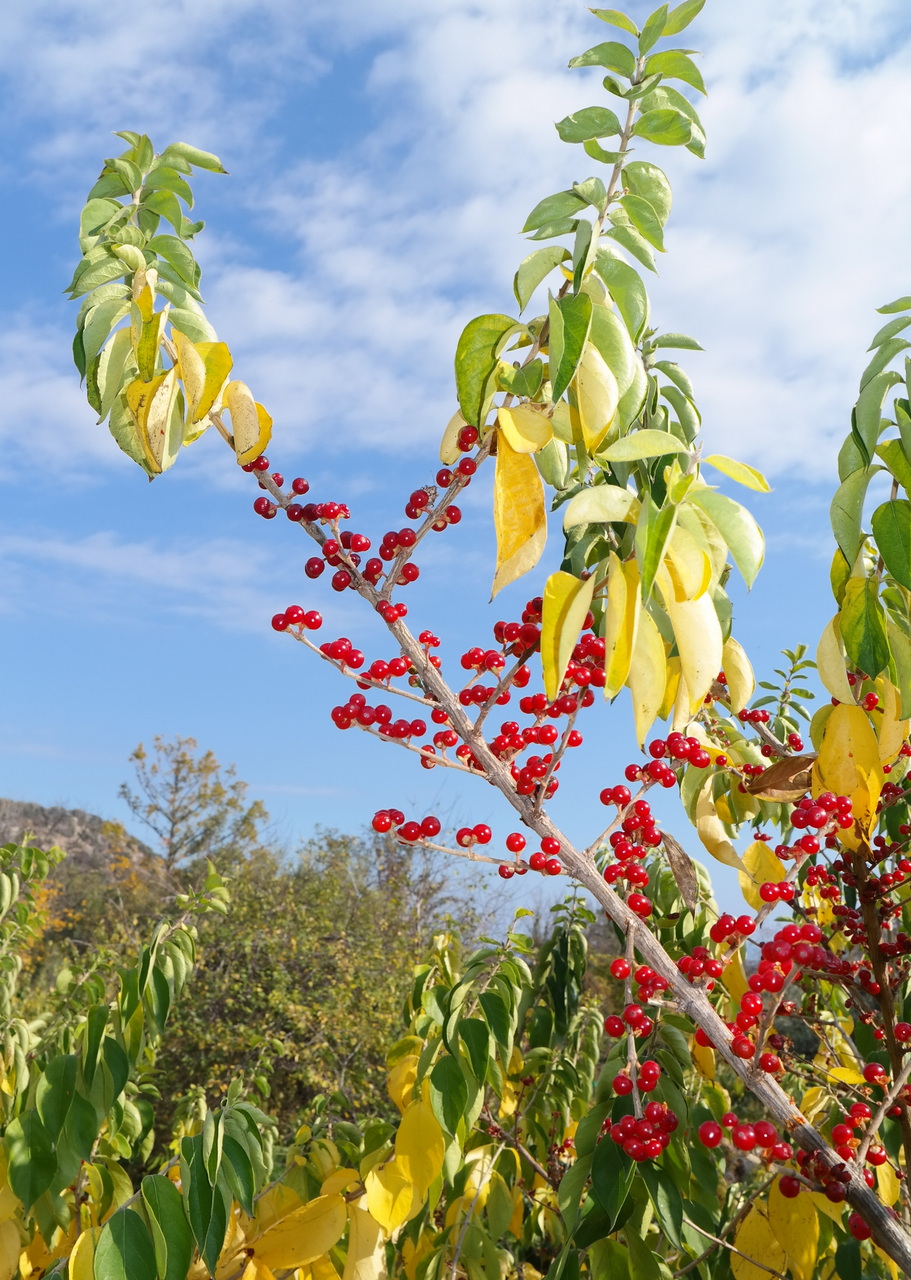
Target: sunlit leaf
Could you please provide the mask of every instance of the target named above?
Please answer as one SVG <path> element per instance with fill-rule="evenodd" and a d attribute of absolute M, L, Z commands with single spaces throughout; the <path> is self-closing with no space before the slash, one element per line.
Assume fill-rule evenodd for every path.
<path fill-rule="evenodd" d="M 545 406 L 535 406 L 528 403 L 508 408 L 502 406 L 498 411 L 497 421 L 501 431 L 514 451 L 525 453 L 535 453 L 544 447 L 553 437 L 553 427 Z"/>
<path fill-rule="evenodd" d="M 497 567 L 492 589 L 492 598 L 505 586 L 533 568 L 540 558 L 546 541 L 546 514 L 543 485 L 533 459 L 529 454 L 516 452 L 501 433 L 498 438 L 494 487 L 494 519 L 497 542 Z"/>
<path fill-rule="evenodd" d="M 569 529 L 580 524 L 595 523 L 634 522 L 638 520 L 641 507 L 638 499 L 632 491 L 615 485 L 601 485 L 585 489 L 567 503 L 564 515 L 564 528 Z"/>
<path fill-rule="evenodd" d="M 546 694 L 552 702 L 556 697 L 591 603 L 595 580 L 594 575 L 584 580 L 569 573 L 559 571 L 549 576 L 544 590 L 540 647 Z"/>
<path fill-rule="evenodd" d="M 675 453 L 688 453 L 687 446 L 676 437 L 667 432 L 649 428 L 644 428 L 616 441 L 603 451 L 601 456 L 606 460 L 612 462 L 625 462 L 663 456 Z"/>
<path fill-rule="evenodd" d="M 662 706 L 667 680 L 667 669 L 665 645 L 655 622 L 647 610 L 642 610 L 639 617 L 638 627 L 627 681 L 631 692 L 637 741 L 642 746 Z"/>
<path fill-rule="evenodd" d="M 749 465 L 723 455 L 713 454 L 701 458 L 702 465 L 709 465 L 720 471 L 728 477 L 745 486 L 760 492 L 770 492 L 771 488 L 763 474 Z"/>
<path fill-rule="evenodd" d="M 771 848 L 764 841 L 753 841 L 742 855 L 742 869 L 738 877 L 743 897 L 754 910 L 760 910 L 764 904 L 759 894 L 759 886 L 766 882 L 779 883 L 785 879 L 787 869 Z"/>

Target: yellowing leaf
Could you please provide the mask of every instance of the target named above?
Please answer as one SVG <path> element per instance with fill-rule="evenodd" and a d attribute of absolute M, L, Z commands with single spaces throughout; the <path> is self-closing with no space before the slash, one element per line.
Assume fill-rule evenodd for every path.
<path fill-rule="evenodd" d="M 570 573 L 559 571 L 548 577 L 543 596 L 542 626 L 540 646 L 546 695 L 552 701 L 556 698 L 591 603 L 595 582 L 594 575 L 583 581 Z"/>
<path fill-rule="evenodd" d="M 385 1274 L 385 1249 L 383 1233 L 379 1225 L 367 1211 L 352 1204 L 349 1208 L 350 1227 L 343 1280 L 379 1280 Z"/>
<path fill-rule="evenodd" d="M 819 676 L 824 686 L 830 695 L 845 703 L 853 702 L 853 692 L 848 682 L 845 665 L 846 661 L 840 634 L 837 615 L 827 625 L 822 634 L 817 648 L 816 659 Z"/>
<path fill-rule="evenodd" d="M 768 1199 L 768 1216 L 769 1224 L 778 1243 L 785 1251 L 793 1280 L 813 1280 L 817 1273 L 819 1236 L 820 1232 L 817 1212 L 809 1196 L 803 1193 L 794 1198 L 787 1198 L 780 1192 L 780 1180 L 776 1178 L 770 1189 Z"/>
<path fill-rule="evenodd" d="M 712 466 L 730 478 L 743 485 L 760 492 L 771 492 L 770 487 L 764 475 L 756 469 L 749 465 L 726 456 L 713 454 L 701 459 L 702 464 Z"/>
<path fill-rule="evenodd" d="M 336 1244 L 343 1234 L 346 1223 L 346 1206 L 343 1196 L 337 1194 L 323 1195 L 293 1211 L 272 1226 L 257 1240 L 252 1243 L 253 1256 L 273 1269 L 303 1266 L 324 1254 Z"/>
<path fill-rule="evenodd" d="M 441 1171 L 445 1152 L 445 1142 L 442 1129 L 428 1101 L 414 1101 L 404 1112 L 395 1139 L 396 1160 L 404 1175 L 424 1193 Z"/>
<path fill-rule="evenodd" d="M 700 1045 L 694 1036 L 690 1040 L 690 1050 L 693 1063 L 700 1075 L 710 1081 L 714 1081 L 716 1068 L 715 1053 L 713 1047 Z"/>
<path fill-rule="evenodd" d="M 837 1204 L 832 1203 L 823 1193 L 810 1192 L 810 1193 L 801 1192 L 801 1195 L 807 1194 L 811 1202 L 816 1208 L 818 1213 L 823 1213 L 832 1219 L 835 1223 L 841 1223 L 845 1206 L 844 1202 Z"/>
<path fill-rule="evenodd" d="M 811 1124 L 830 1109 L 831 1103 L 828 1092 L 820 1086 L 814 1086 L 806 1090 L 801 1100 L 800 1107 L 803 1114 Z"/>
<path fill-rule="evenodd" d="M 739 1001 L 748 989 L 748 982 L 745 972 L 741 945 L 731 955 L 725 967 L 722 977 L 722 982 L 737 1009 L 739 1010 Z"/>
<path fill-rule="evenodd" d="M 672 624 L 681 664 L 681 678 L 686 687 L 691 716 L 699 709 L 722 667 L 723 641 L 721 628 L 711 595 L 707 592 L 693 600 L 677 601 L 668 583 L 667 570 L 659 572 L 658 580 L 664 599 L 665 609 Z"/>
<path fill-rule="evenodd" d="M 261 1234 L 269 1228 L 295 1210 L 302 1207 L 303 1203 L 299 1194 L 293 1188 L 279 1181 L 270 1187 L 255 1201 L 255 1224 L 242 1215 L 240 1224 L 247 1235 Z"/>
<path fill-rule="evenodd" d="M 564 529 L 568 530 L 580 524 L 596 523 L 637 522 L 642 506 L 634 493 L 624 487 L 604 484 L 581 491 L 567 504 L 564 516 Z"/>
<path fill-rule="evenodd" d="M 367 1207 L 370 1213 L 389 1236 L 407 1221 L 411 1209 L 415 1186 L 405 1174 L 399 1162 L 394 1160 L 375 1167 L 366 1174 L 365 1181 Z"/>
<path fill-rule="evenodd" d="M 546 515 L 543 485 L 537 468 L 530 454 L 515 452 L 501 432 L 498 437 L 494 491 L 494 518 L 497 540 L 497 568 L 492 589 L 492 598 L 504 587 L 534 567 L 542 554 L 546 540 Z"/>
<path fill-rule="evenodd" d="M 665 555 L 664 564 L 669 574 L 675 599 L 679 601 L 698 599 L 710 588 L 713 572 L 711 559 L 688 529 L 676 523 L 670 537 Z"/>
<path fill-rule="evenodd" d="M 641 607 L 638 566 L 634 559 L 623 563 L 615 552 L 611 552 L 608 566 L 604 640 L 606 681 L 604 688 L 605 697 L 612 698 L 618 693 L 625 683 L 629 674 Z"/>
<path fill-rule="evenodd" d="M 889 679 L 884 676 L 877 683 L 880 693 L 880 706 L 874 714 L 874 724 L 878 719 L 877 735 L 880 761 L 884 764 L 893 761 L 908 735 L 909 720 L 901 718 L 900 693 Z"/>
<path fill-rule="evenodd" d="M 665 645 L 654 619 L 646 610 L 641 610 L 628 678 L 628 682 L 632 697 L 634 720 L 638 744 L 642 747 L 651 727 L 658 715 L 663 703 L 667 682 L 667 665 Z"/>
<path fill-rule="evenodd" d="M 863 1085 L 866 1081 L 862 1073 L 853 1068 L 844 1066 L 842 1067 L 834 1067 L 827 1073 L 833 1078 L 841 1082 L 852 1085 Z"/>
<path fill-rule="evenodd" d="M 892 1280 L 899 1280 L 899 1272 L 897 1263 L 882 1250 L 878 1246 L 874 1244 L 873 1249 L 876 1254 L 885 1264 L 888 1270 Z"/>
<path fill-rule="evenodd" d="M 865 711 L 854 703 L 835 706 L 826 722 L 818 757 L 812 769 L 812 792 L 815 797 L 827 790 L 848 796 L 852 801 L 855 820 L 864 837 L 869 837 L 884 779 L 876 736 Z M 857 849 L 861 839 L 854 828 L 841 832 L 840 839 L 851 850 Z"/>
<path fill-rule="evenodd" d="M 0 1280 L 13 1280 L 18 1271 L 21 1246 L 18 1228 L 11 1218 L 0 1224 Z"/>
<path fill-rule="evenodd" d="M 68 1280 L 94 1280 L 94 1259 L 95 1249 L 102 1230 L 101 1226 L 96 1226 L 82 1232 L 77 1238 L 69 1259 Z"/>
<path fill-rule="evenodd" d="M 738 877 L 742 894 L 749 905 L 755 910 L 760 910 L 764 904 L 759 895 L 759 886 L 765 882 L 779 883 L 785 879 L 787 868 L 764 841 L 754 841 L 744 853 L 742 860 L 743 868 Z"/>
<path fill-rule="evenodd" d="M 891 1207 L 899 1200 L 900 1189 L 894 1168 L 888 1162 L 876 1168 L 877 1188 L 880 1198 L 885 1204 Z"/>
<path fill-rule="evenodd" d="M 695 826 L 700 839 L 707 850 L 715 859 L 738 870 L 742 870 L 742 862 L 726 834 L 723 823 L 717 814 L 712 797 L 712 778 L 709 776 L 699 793 L 695 808 Z"/>
<path fill-rule="evenodd" d="M 750 663 L 742 647 L 732 636 L 724 644 L 722 652 L 722 663 L 727 683 L 728 699 L 732 712 L 737 713 L 749 703 L 755 689 L 755 677 Z"/>
<path fill-rule="evenodd" d="M 439 451 L 440 461 L 448 467 L 457 462 L 462 455 L 462 451 L 459 447 L 458 442 L 459 433 L 467 424 L 460 411 L 456 411 L 446 426 L 441 442 Z"/>
<path fill-rule="evenodd" d="M 275 1280 L 274 1274 L 270 1268 L 258 1258 L 254 1256 L 249 1259 L 242 1273 L 241 1280 Z"/>
<path fill-rule="evenodd" d="M 676 701 L 680 679 L 680 661 L 679 656 L 675 655 L 667 659 L 667 672 L 665 689 L 662 702 L 657 717 L 662 720 L 666 720 L 673 709 Z"/>
<path fill-rule="evenodd" d="M 256 403 L 249 388 L 245 383 L 235 380 L 226 385 L 222 394 L 223 402 L 231 417 L 236 457 L 239 465 L 246 465 L 262 454 L 271 437 L 272 420 L 260 404 Z"/>
<path fill-rule="evenodd" d="M 182 441 L 182 422 L 175 422 L 173 412 L 177 390 L 176 370 L 172 369 L 147 383 L 138 377 L 127 386 L 125 392 L 126 400 L 137 427 L 148 471 L 152 474 L 159 474 L 170 467 L 176 457 Z"/>
<path fill-rule="evenodd" d="M 411 1101 L 413 1087 L 417 1078 L 418 1055 L 407 1054 L 396 1062 L 389 1072 L 387 1079 L 387 1088 L 390 1096 L 402 1113 Z"/>
<path fill-rule="evenodd" d="M 337 1192 L 344 1192 L 361 1178 L 357 1169 L 347 1168 L 340 1168 L 333 1171 L 323 1182 L 321 1188 L 321 1194 L 327 1195 Z"/>
<path fill-rule="evenodd" d="M 545 407 L 529 404 L 522 404 L 511 408 L 501 407 L 498 411 L 498 423 L 502 434 L 516 452 L 533 453 L 544 447 L 553 437 L 553 428 Z"/>
<path fill-rule="evenodd" d="M 737 1230 L 733 1242 L 739 1253 L 730 1254 L 730 1267 L 736 1280 L 768 1280 L 768 1269 L 783 1273 L 787 1264 L 787 1255 L 773 1233 L 764 1207 L 754 1202 L 750 1211 Z"/>
<path fill-rule="evenodd" d="M 594 453 L 606 435 L 613 421 L 619 399 L 619 392 L 616 377 L 599 351 L 589 343 L 585 347 L 575 375 L 573 384 L 576 398 L 576 408 L 585 445 L 589 453 Z"/>
<path fill-rule="evenodd" d="M 142 324 L 138 340 L 134 344 L 135 355 L 140 378 L 149 383 L 155 375 L 164 323 L 167 313 L 166 309 L 152 315 L 148 321 Z"/>
<path fill-rule="evenodd" d="M 188 423 L 194 424 L 205 418 L 216 403 L 233 366 L 233 359 L 226 344 L 218 342 L 193 342 L 178 330 L 172 329 L 172 336 L 177 353 L 181 379 L 184 385 L 188 404 Z"/>

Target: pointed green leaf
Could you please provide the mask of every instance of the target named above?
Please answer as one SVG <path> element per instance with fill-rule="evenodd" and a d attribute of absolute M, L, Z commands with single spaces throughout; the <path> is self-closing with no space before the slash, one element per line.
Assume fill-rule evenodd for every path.
<path fill-rule="evenodd" d="M 876 348 L 899 332 L 906 328 L 911 322 L 911 316 L 899 316 L 888 322 L 877 332 L 872 341 L 868 350 L 872 351 Z"/>
<path fill-rule="evenodd" d="M 137 1212 L 126 1208 L 118 1211 L 105 1223 L 95 1249 L 94 1262 L 94 1280 L 157 1280 L 155 1249 L 147 1227 Z"/>
<path fill-rule="evenodd" d="M 703 78 L 699 70 L 687 53 L 681 50 L 667 50 L 649 57 L 644 68 L 645 75 L 657 74 L 687 83 L 704 95 L 706 90 Z"/>
<path fill-rule="evenodd" d="M 671 146 L 686 145 L 692 137 L 692 124 L 683 113 L 672 108 L 648 111 L 638 118 L 633 129 L 633 134 L 655 144 Z"/>
<path fill-rule="evenodd" d="M 860 380 L 860 387 L 861 393 L 875 376 L 881 372 L 902 350 L 908 349 L 911 343 L 902 338 L 893 338 L 882 343 L 865 369 Z"/>
<path fill-rule="evenodd" d="M 652 345 L 656 348 L 664 348 L 683 349 L 700 351 L 704 350 L 696 340 L 684 334 L 675 332 L 668 332 L 658 335 L 652 339 Z"/>
<path fill-rule="evenodd" d="M 615 135 L 621 132 L 620 123 L 615 113 L 606 108 L 596 106 L 582 109 L 566 117 L 555 124 L 559 137 L 566 143 L 581 143 L 590 139 L 598 139 Z"/>
<path fill-rule="evenodd" d="M 650 15 L 644 25 L 638 42 L 640 54 L 646 54 L 662 36 L 665 30 L 668 13 L 668 4 L 663 4 Z"/>
<path fill-rule="evenodd" d="M 592 299 L 584 293 L 559 299 L 551 298 L 549 312 L 550 329 L 549 346 L 550 377 L 552 385 L 552 398 L 554 402 L 560 399 L 569 385 L 581 357 L 590 328 L 592 312 Z"/>
<path fill-rule="evenodd" d="M 534 251 L 523 260 L 516 273 L 514 281 L 514 292 L 520 307 L 520 311 L 524 310 L 538 286 L 555 267 L 572 256 L 565 247 L 558 245 L 548 245 Z"/>
<path fill-rule="evenodd" d="M 56 1141 L 64 1125 L 75 1093 L 78 1063 L 75 1055 L 66 1054 L 55 1057 L 47 1065 L 38 1082 L 36 1093 L 36 1106 L 43 1124 L 52 1140 Z"/>
<path fill-rule="evenodd" d="M 255 1210 L 254 1201 L 256 1190 L 255 1176 L 251 1160 L 246 1150 L 236 1138 L 226 1133 L 223 1137 L 223 1157 L 222 1168 L 226 1175 L 234 1197 L 248 1216 L 252 1218 Z"/>
<path fill-rule="evenodd" d="M 635 432 L 614 442 L 598 456 L 609 462 L 629 462 L 643 459 L 659 457 L 674 453 L 688 453 L 686 445 L 676 437 L 667 432 L 647 428 Z"/>
<path fill-rule="evenodd" d="M 670 505 L 658 510 L 647 491 L 643 496 L 642 513 L 637 524 L 635 546 L 641 577 L 641 594 L 643 603 L 648 603 L 651 596 L 654 581 L 676 523 L 676 506 Z"/>
<path fill-rule="evenodd" d="M 750 513 L 742 506 L 726 496 L 710 489 L 693 487 L 688 493 L 688 502 L 697 506 L 706 514 L 719 531 L 748 587 L 754 582 L 764 558 L 764 538 L 758 525 Z"/>
<path fill-rule="evenodd" d="M 148 1219 L 153 1243 L 156 1272 L 159 1280 L 184 1280 L 191 1265 L 194 1250 L 192 1233 L 184 1210 L 181 1194 L 168 1178 L 157 1174 L 144 1177 L 141 1186 L 141 1196 Z"/>
<path fill-rule="evenodd" d="M 632 78 L 636 71 L 636 56 L 626 45 L 616 42 L 604 42 L 571 59 L 568 65 L 572 68 L 592 66 L 601 66 L 614 71 L 628 79 Z"/>
<path fill-rule="evenodd" d="M 854 565 L 863 540 L 862 525 L 862 514 L 867 487 L 877 468 L 859 468 L 845 479 L 836 491 L 831 504 L 830 515 L 833 532 L 837 543 L 849 564 Z"/>
<path fill-rule="evenodd" d="M 630 253 L 641 264 L 653 272 L 657 271 L 654 254 L 650 246 L 628 222 L 627 214 L 615 206 L 609 215 L 613 224 L 610 230 L 603 233 L 608 237 L 614 240 Z"/>
<path fill-rule="evenodd" d="M 649 1162 L 642 1162 L 637 1170 L 645 1183 L 659 1224 L 666 1237 L 675 1248 L 681 1249 L 684 1205 L 680 1194 L 673 1180 L 665 1170 Z"/>
<path fill-rule="evenodd" d="M 904 488 L 909 495 L 911 495 L 911 464 L 905 451 L 901 439 L 891 439 L 877 446 L 876 453 L 883 461 L 891 474 Z"/>
<path fill-rule="evenodd" d="M 634 268 L 605 249 L 599 249 L 595 258 L 594 269 L 608 288 L 633 342 L 637 342 L 648 320 L 649 306 L 646 288 L 641 278 Z"/>
<path fill-rule="evenodd" d="M 900 584 L 911 591 L 911 502 L 905 499 L 894 499 L 884 503 L 875 510 L 871 519 L 872 532 L 887 571 Z"/>
<path fill-rule="evenodd" d="M 669 181 L 664 173 L 658 166 L 646 161 L 630 161 L 623 170 L 623 184 L 633 193 L 646 199 L 652 207 L 662 226 L 666 223 L 672 204 L 672 193 Z"/>
<path fill-rule="evenodd" d="M 437 1118 L 450 1135 L 455 1134 L 468 1102 L 469 1090 L 459 1063 L 454 1057 L 446 1056 L 438 1060 L 430 1075 L 430 1103 Z"/>
<path fill-rule="evenodd" d="M 621 197 L 620 203 L 628 215 L 633 226 L 650 244 L 660 252 L 664 252 L 664 245 L 662 224 L 655 210 L 647 200 L 640 196 L 631 194 Z"/>
<path fill-rule="evenodd" d="M 560 219 L 574 216 L 587 206 L 589 202 L 573 190 L 568 190 L 556 193 L 540 201 L 529 214 L 522 229 L 523 233 L 531 231 Z"/>
<path fill-rule="evenodd" d="M 626 31 L 637 38 L 640 32 L 631 19 L 620 11 L 613 9 L 595 8 L 590 10 L 596 17 L 609 24 Z"/>
<path fill-rule="evenodd" d="M 591 1172 L 592 1190 L 595 1200 L 609 1217 L 612 1223 L 616 1220 L 629 1193 L 637 1166 L 622 1152 L 617 1144 L 608 1139 L 598 1142 L 593 1154 Z"/>
<path fill-rule="evenodd" d="M 178 142 L 169 145 L 161 155 L 161 161 L 166 165 L 170 159 L 177 158 L 195 167 L 222 174 L 228 173 L 217 156 L 182 142 Z"/>
<path fill-rule="evenodd" d="M 903 312 L 911 310 L 911 295 L 906 295 L 887 305 L 877 308 L 877 312 L 881 314 L 887 314 L 899 312 Z"/>
<path fill-rule="evenodd" d="M 57 1171 L 57 1162 L 51 1138 L 43 1124 L 37 1111 L 27 1111 L 11 1121 L 7 1127 L 4 1140 L 8 1156 L 8 1181 L 14 1193 L 28 1211 L 50 1186 Z"/>
<path fill-rule="evenodd" d="M 701 11 L 705 5 L 705 0 L 687 0 L 670 11 L 666 20 L 663 33 L 665 37 L 678 34 L 688 26 Z"/>
<path fill-rule="evenodd" d="M 847 655 L 856 667 L 873 679 L 889 665 L 890 651 L 886 632 L 885 615 L 879 599 L 879 584 L 875 578 L 851 578 L 846 585 L 845 594 L 839 618 L 840 631 Z"/>
<path fill-rule="evenodd" d="M 182 1139 L 181 1146 L 181 1185 L 186 1211 L 194 1237 L 202 1257 L 211 1272 L 213 1272 L 225 1238 L 227 1223 L 227 1206 L 220 1185 L 213 1187 L 209 1181 L 202 1150 L 202 1135 Z"/>
<path fill-rule="evenodd" d="M 459 339 L 455 359 L 456 386 L 461 412 L 467 423 L 479 427 L 482 423 L 493 387 L 499 354 L 508 336 L 519 327 L 516 321 L 504 315 L 495 314 L 477 317 L 466 326 Z"/>

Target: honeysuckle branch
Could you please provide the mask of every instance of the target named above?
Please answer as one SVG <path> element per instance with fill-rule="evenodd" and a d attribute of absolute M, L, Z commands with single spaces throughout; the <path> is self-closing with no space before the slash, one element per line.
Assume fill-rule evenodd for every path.
<path fill-rule="evenodd" d="M 419 755 L 422 759 L 432 763 L 434 767 L 438 766 L 448 768 L 478 777 L 477 771 L 440 754 L 431 754 L 424 748 L 400 738 L 383 735 L 370 726 L 363 725 L 356 721 L 352 721 L 351 728 L 356 727 L 361 731 L 377 738 L 381 741 L 391 743 Z"/>
<path fill-rule="evenodd" d="M 870 1147 L 889 1109 L 895 1102 L 902 1090 L 911 1075 L 911 1053 L 906 1058 L 901 1070 L 890 1087 L 868 1125 L 856 1154 L 856 1159 L 859 1164 L 863 1163 Z"/>
<path fill-rule="evenodd" d="M 303 631 L 289 627 L 285 634 L 302 643 L 341 674 L 362 685 L 366 685 L 378 691 L 411 700 L 431 709 L 437 705 L 433 700 L 375 679 L 352 668 L 324 653 Z"/>
<path fill-rule="evenodd" d="M 682 1219 L 689 1227 L 708 1239 L 713 1241 L 716 1246 L 722 1247 L 743 1258 L 754 1266 L 780 1280 L 788 1280 L 783 1274 L 771 1267 L 744 1253 L 722 1237 L 714 1235 L 700 1226 L 684 1214 Z M 683 1272 L 676 1272 L 675 1275 L 683 1274 Z M 709 1253 L 715 1251 L 710 1249 Z M 703 1254 L 702 1258 L 708 1255 Z"/>
<path fill-rule="evenodd" d="M 577 699 L 576 709 L 570 713 L 559 745 L 551 754 L 551 758 L 545 774 L 540 781 L 534 801 L 534 810 L 536 814 L 540 812 L 544 802 L 548 786 L 556 771 L 568 747 L 569 736 L 574 726 L 580 707 Z"/>

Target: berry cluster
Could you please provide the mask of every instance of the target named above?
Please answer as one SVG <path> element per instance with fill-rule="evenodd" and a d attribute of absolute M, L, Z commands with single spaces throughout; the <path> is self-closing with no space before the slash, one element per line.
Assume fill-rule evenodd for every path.
<path fill-rule="evenodd" d="M 645 1107 L 643 1116 L 639 1118 L 629 1115 L 624 1116 L 617 1120 L 605 1119 L 601 1134 L 607 1136 L 622 1149 L 627 1156 L 639 1163 L 658 1158 L 670 1142 L 671 1136 L 679 1127 L 679 1118 L 664 1102 L 650 1101 Z M 643 1064 L 640 1070 L 639 1087 L 644 1088 L 642 1074 L 647 1064 Z"/>

